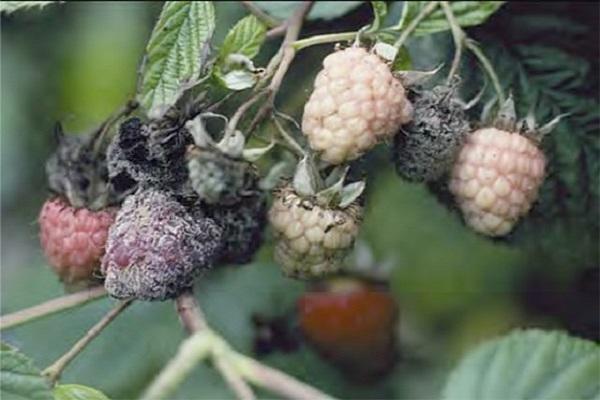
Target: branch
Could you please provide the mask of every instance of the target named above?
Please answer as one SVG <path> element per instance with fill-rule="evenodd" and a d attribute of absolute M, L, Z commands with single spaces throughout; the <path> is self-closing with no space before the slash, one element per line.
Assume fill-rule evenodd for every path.
<path fill-rule="evenodd" d="M 241 372 L 244 377 L 254 384 L 262 387 L 285 398 L 296 400 L 334 399 L 332 397 L 324 393 L 313 387 L 301 382 L 290 376 L 276 369 L 270 367 L 242 354 L 236 353 L 237 358 L 236 362 L 240 367 Z"/>
<path fill-rule="evenodd" d="M 96 324 L 67 352 L 41 373 L 51 382 L 52 386 L 57 382 L 64 370 L 77 355 L 83 351 L 92 340 L 100 334 L 103 329 L 107 326 L 122 312 L 131 304 L 133 300 L 129 300 L 120 302 L 111 310 Z"/>
<path fill-rule="evenodd" d="M 196 365 L 210 354 L 212 337 L 207 330 L 201 330 L 188 338 L 182 342 L 176 355 L 165 367 L 155 379 L 141 397 L 142 400 L 157 399 L 167 399 L 172 392 L 177 388 L 196 366 Z"/>
<path fill-rule="evenodd" d="M 167 365 L 146 391 L 141 399 L 162 399 L 168 397 L 193 369 L 195 365 L 205 358 L 210 357 L 230 388 L 234 391 L 239 399 L 252 400 L 254 396 L 246 380 L 269 390 L 286 398 L 302 400 L 331 399 L 331 397 L 310 386 L 305 384 L 282 372 L 262 364 L 255 360 L 235 351 L 226 341 L 209 328 L 204 318 L 203 313 L 192 293 L 188 291 L 180 296 L 176 301 L 176 308 L 183 326 L 191 336 L 182 343 L 177 354 Z"/>
<path fill-rule="evenodd" d="M 433 1 L 428 3 L 428 5 L 422 9 L 419 13 L 402 32 L 402 33 L 398 39 L 394 44 L 395 49 L 400 49 L 411 33 L 415 30 L 419 23 L 437 7 L 438 7 L 439 3 L 438 1 Z"/>
<path fill-rule="evenodd" d="M 262 10 L 251 1 L 241 1 L 242 5 L 247 8 L 248 11 L 256 17 L 262 22 L 270 28 L 276 27 L 280 25 L 280 21 Z"/>
<path fill-rule="evenodd" d="M 451 69 L 448 78 L 448 83 L 451 79 L 451 78 L 457 69 L 460 60 L 463 44 L 472 52 L 479 61 L 492 82 L 495 91 L 499 101 L 499 104 L 503 104 L 505 97 L 498 77 L 491 63 L 482 51 L 473 40 L 470 40 L 456 19 L 453 10 L 447 1 L 442 1 L 441 4 L 449 24 L 450 24 L 456 48 L 455 54 Z"/>
<path fill-rule="evenodd" d="M 273 67 L 278 66 L 268 87 L 269 97 L 257 113 L 247 130 L 249 135 L 273 107 L 276 95 L 279 90 L 285 75 L 296 53 L 294 46 L 294 42 L 298 39 L 304 18 L 308 13 L 313 5 L 313 1 L 305 1 L 294 13 L 287 21 L 287 31 L 279 50 L 267 67 L 267 72 Z"/>
<path fill-rule="evenodd" d="M 29 308 L 25 309 L 0 317 L 0 330 L 11 328 L 21 325 L 34 320 L 60 312 L 73 308 L 81 306 L 87 303 L 101 298 L 107 295 L 103 286 L 98 286 L 86 290 L 51 300 Z"/>

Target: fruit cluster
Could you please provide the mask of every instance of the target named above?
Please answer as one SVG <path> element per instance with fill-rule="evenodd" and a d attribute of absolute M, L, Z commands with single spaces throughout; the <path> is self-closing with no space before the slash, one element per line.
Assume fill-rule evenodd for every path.
<path fill-rule="evenodd" d="M 442 182 L 447 185 L 468 226 L 487 236 L 506 236 L 534 204 L 545 173 L 545 158 L 536 140 L 551 127 L 537 128 L 531 119 L 516 123 L 512 98 L 502 105 L 492 126 L 472 130 L 462 101 L 458 97 L 458 81 L 427 90 L 390 69 L 391 62 L 380 57 L 377 52 L 356 45 L 327 55 L 314 83 L 314 89 L 304 107 L 302 130 L 309 144 L 293 176 L 276 184 L 270 209 L 255 165 L 244 158 L 245 136 L 228 126 L 217 143 L 204 127 L 202 115 L 193 117 L 176 110 L 160 118 L 146 121 L 136 117 L 124 121 L 107 146 L 98 134 L 88 138 L 68 137 L 58 130 L 59 148 L 47 163 L 48 182 L 54 195 L 43 207 L 40 216 L 42 246 L 52 266 L 66 283 L 103 279 L 106 288 L 113 297 L 158 300 L 173 298 L 193 284 L 194 278 L 214 265 L 249 263 L 262 243 L 264 227 L 270 221 L 275 241 L 274 257 L 287 276 L 303 279 L 323 278 L 340 270 L 357 237 L 361 223 L 364 182 L 347 182 L 348 164 L 384 140 L 394 139 L 392 151 L 397 173 L 412 182 Z"/>

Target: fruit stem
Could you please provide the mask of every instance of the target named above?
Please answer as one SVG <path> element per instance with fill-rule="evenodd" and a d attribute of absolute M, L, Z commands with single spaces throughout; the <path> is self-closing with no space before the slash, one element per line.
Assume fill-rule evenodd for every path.
<path fill-rule="evenodd" d="M 305 48 L 310 47 L 315 45 L 324 44 L 335 42 L 350 41 L 354 39 L 358 33 L 354 31 L 352 32 L 345 32 L 329 34 L 318 35 L 296 41 L 291 44 L 297 52 Z"/>
<path fill-rule="evenodd" d="M 490 78 L 494 87 L 494 89 L 499 100 L 499 104 L 503 104 L 505 100 L 505 97 L 498 77 L 490 61 L 476 43 L 476 42 L 468 38 L 468 37 L 456 19 L 453 10 L 447 1 L 442 1 L 441 5 L 444 11 L 447 20 L 451 28 L 456 50 L 447 81 L 449 83 L 454 75 L 455 75 L 459 65 L 462 52 L 463 45 L 472 52 L 479 61 Z"/>
<path fill-rule="evenodd" d="M 290 150 L 296 155 L 300 158 L 303 158 L 306 154 L 305 150 L 301 147 L 285 129 L 281 124 L 275 116 L 272 119 L 279 133 L 288 145 Z"/>
<path fill-rule="evenodd" d="M 285 36 L 278 52 L 269 63 L 266 69 L 266 75 L 269 76 L 269 72 L 274 70 L 273 76 L 267 89 L 268 93 L 268 99 L 260 108 L 247 129 L 247 136 L 249 136 L 260 122 L 267 116 L 269 112 L 274 106 L 275 98 L 281 86 L 283 80 L 296 54 L 296 51 L 293 45 L 299 35 L 305 17 L 310 11 L 313 5 L 313 1 L 304 1 L 286 22 L 287 28 Z"/>
<path fill-rule="evenodd" d="M 402 33 L 398 39 L 394 44 L 394 47 L 399 50 L 403 46 L 404 42 L 408 39 L 409 35 L 415 30 L 420 22 L 438 7 L 439 3 L 438 1 L 433 1 L 428 3 L 410 23 L 402 32 Z"/>
<path fill-rule="evenodd" d="M 504 95 L 503 90 L 498 77 L 490 61 L 489 60 L 475 42 L 469 39 L 466 39 L 465 42 L 466 47 L 473 53 L 480 62 L 486 72 L 490 78 L 494 87 L 497 97 L 498 95 L 499 104 L 503 104 L 506 99 Z"/>
<path fill-rule="evenodd" d="M 64 370 L 70 363 L 74 359 L 91 343 L 93 339 L 97 337 L 102 331 L 106 327 L 131 304 L 133 300 L 121 301 L 111 310 L 97 323 L 67 352 L 41 373 L 45 376 L 52 385 L 56 383 Z"/>
<path fill-rule="evenodd" d="M 449 73 L 447 79 L 447 84 L 450 84 L 458 69 L 462 56 L 463 49 L 464 45 L 465 34 L 462 30 L 457 22 L 450 6 L 447 1 L 443 1 L 440 3 L 451 28 L 451 31 L 455 47 L 455 51 L 454 56 Z"/>
<path fill-rule="evenodd" d="M 25 309 L 0 317 L 0 330 L 12 328 L 19 326 L 23 324 L 73 308 L 81 306 L 89 302 L 102 298 L 106 296 L 106 292 L 103 286 L 100 286 L 57 298 L 26 309 Z"/>

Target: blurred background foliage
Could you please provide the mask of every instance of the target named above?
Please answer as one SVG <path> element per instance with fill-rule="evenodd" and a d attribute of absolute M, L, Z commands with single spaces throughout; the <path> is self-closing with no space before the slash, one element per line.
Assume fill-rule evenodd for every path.
<path fill-rule="evenodd" d="M 592 3 L 566 2 L 548 3 L 512 2 L 503 6 L 485 25 L 468 30 L 492 59 L 507 89 L 513 90 L 522 116 L 534 102 L 540 120 L 565 111 L 572 114 L 544 144 L 552 160 L 549 179 L 532 217 L 507 241 L 487 241 L 464 227 L 456 214 L 437 201 L 425 187 L 403 182 L 394 173 L 386 149 L 381 146 L 358 165 L 369 177 L 367 210 L 362 238 L 372 246 L 379 259 L 391 257 L 396 261 L 391 286 L 402 310 L 399 331 L 401 360 L 392 374 L 375 385 L 361 386 L 347 381 L 306 346 L 293 353 L 274 353 L 263 360 L 340 398 L 431 398 L 437 396 L 447 373 L 463 352 L 485 339 L 525 326 L 564 329 L 577 336 L 599 340 L 598 190 L 598 120 L 598 6 Z M 52 126 L 59 119 L 69 133 L 88 132 L 135 94 L 136 70 L 161 4 L 156 2 L 71 2 L 1 17 L 1 142 L 2 250 L 1 310 L 3 314 L 62 295 L 64 289 L 44 262 L 37 240 L 37 213 L 47 194 L 45 187 L 44 160 L 53 149 Z M 61 382 L 86 384 L 98 388 L 114 399 L 136 397 L 174 352 L 184 335 L 170 303 L 137 303 L 126 312 L 68 368 Z M 252 355 L 253 328 L 252 313 L 275 316 L 291 312 L 304 284 L 283 278 L 271 259 L 271 247 L 267 243 L 253 264 L 239 269 L 224 268 L 212 272 L 200 280 L 196 291 L 211 324 L 239 350 Z M 44 366 L 55 360 L 110 307 L 111 300 L 103 300 L 79 310 L 2 333 L 4 338 Z M 332 49 L 332 44 L 305 49 L 297 57 L 278 98 L 279 107 L 298 119 L 323 56 Z M 408 42 L 414 68 L 429 68 L 451 58 L 453 49 L 448 31 Z M 177 392 L 178 398 L 227 398 L 231 396 L 214 370 L 202 365 Z M 371 21 L 370 7 L 363 2 L 335 22 L 318 20 L 306 24 L 303 35 L 357 29 Z M 228 30 L 246 11 L 236 2 L 216 2 L 218 25 L 214 44 L 220 42 Z M 465 59 L 461 72 L 466 96 L 474 94 L 483 82 L 475 60 Z M 277 47 L 272 42 L 264 48 L 256 63 L 263 66 Z M 388 19 L 400 16 L 401 2 L 394 2 Z"/>

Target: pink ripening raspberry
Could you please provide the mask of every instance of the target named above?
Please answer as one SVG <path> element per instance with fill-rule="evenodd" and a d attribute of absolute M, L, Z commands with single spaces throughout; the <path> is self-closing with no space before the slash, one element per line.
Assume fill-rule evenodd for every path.
<path fill-rule="evenodd" d="M 406 97 L 404 88 L 401 82 L 393 76 L 389 68 L 382 59 L 360 47 L 352 47 L 329 54 L 323 61 L 323 68 L 316 77 L 313 91 L 304 108 L 302 127 L 303 132 L 307 137 L 311 148 L 320 154 L 322 159 L 332 164 L 337 164 L 356 159 L 380 141 L 389 138 L 396 134 L 400 125 L 407 123 L 411 118 L 412 106 Z"/>
<path fill-rule="evenodd" d="M 54 198 L 46 201 L 42 208 L 39 218 L 41 243 L 44 253 L 50 264 L 64 282 L 69 284 L 93 280 L 93 272 L 99 267 L 104 251 L 109 228 L 115 220 L 116 208 L 109 208 L 99 211 L 92 211 L 85 208 L 74 208 L 61 198 Z"/>
<path fill-rule="evenodd" d="M 450 191 L 454 194 L 456 201 L 462 212 L 466 223 L 476 231 L 488 236 L 503 236 L 511 231 L 519 219 L 527 213 L 537 198 L 539 188 L 545 176 L 545 156 L 535 142 L 518 133 L 513 133 L 496 128 L 485 128 L 473 132 L 467 139 L 451 172 Z"/>

